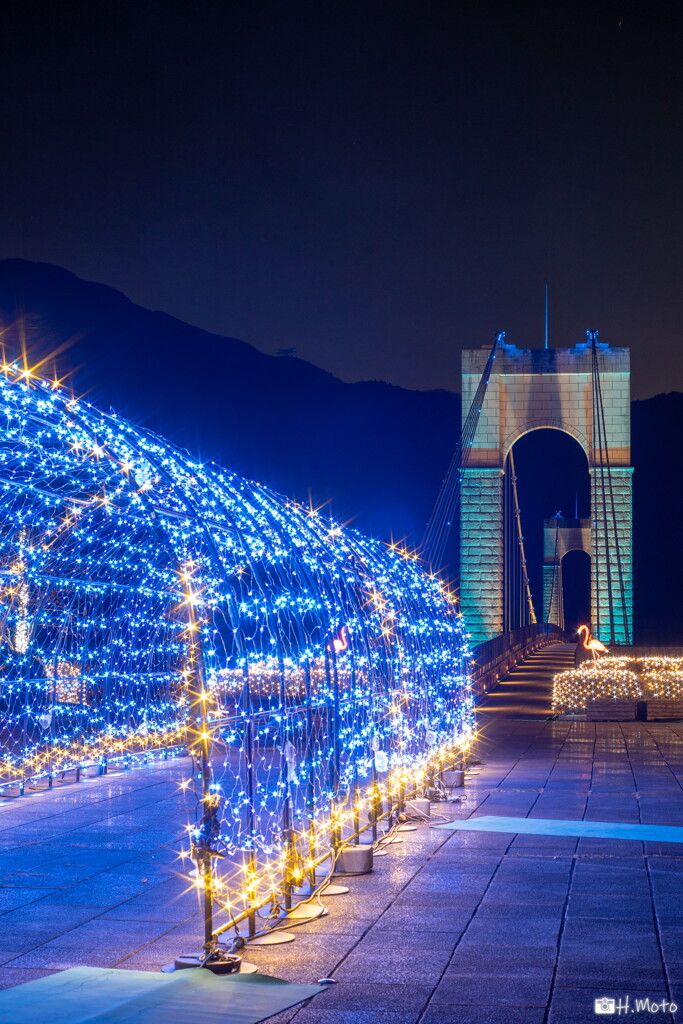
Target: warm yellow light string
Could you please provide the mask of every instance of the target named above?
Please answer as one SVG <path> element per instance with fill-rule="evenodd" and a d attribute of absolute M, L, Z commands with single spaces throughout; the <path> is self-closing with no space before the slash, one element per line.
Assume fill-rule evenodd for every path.
<path fill-rule="evenodd" d="M 631 700 L 662 699 L 683 699 L 683 657 L 645 656 L 640 658 L 632 657 L 606 657 L 586 662 L 574 669 L 555 675 L 553 681 L 553 710 L 557 713 L 577 713 L 585 710 L 587 703 L 596 699 L 627 699 Z"/>
<path fill-rule="evenodd" d="M 345 838 L 381 799 L 383 812 L 464 748 L 474 731 L 468 635 L 454 596 L 440 579 L 421 570 L 417 556 L 402 544 L 384 545 L 212 465 L 203 463 L 152 434 L 74 398 L 27 366 L 4 362 L 0 376 L 0 649 L 0 712 L 7 745 L 1 755 L 2 785 L 121 759 L 129 765 L 162 748 L 188 746 L 194 754 L 208 743 L 221 819 L 216 845 L 225 855 L 217 882 L 230 899 L 282 892 L 282 884 L 312 870 L 336 831 Z M 178 564 L 192 561 L 192 593 L 177 576 Z M 203 796 L 187 839 L 193 843 L 208 803 Z M 174 609 L 188 601 L 195 610 L 179 624 Z M 202 678 L 196 673 L 198 643 L 202 643 Z M 253 858 L 246 868 L 232 866 L 242 856 Z"/>

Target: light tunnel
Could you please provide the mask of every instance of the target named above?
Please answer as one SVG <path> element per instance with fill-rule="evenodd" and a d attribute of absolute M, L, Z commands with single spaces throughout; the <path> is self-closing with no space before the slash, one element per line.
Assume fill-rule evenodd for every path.
<path fill-rule="evenodd" d="M 421 765 L 437 751 L 467 743 L 473 727 L 467 634 L 455 600 L 444 583 L 425 573 L 410 552 L 368 538 L 220 468 L 204 464 L 155 435 L 94 407 L 12 365 L 0 375 L 0 707 L 3 781 L 44 776 L 126 752 L 130 755 L 186 743 L 196 689 L 201 687 L 220 738 L 211 753 L 217 788 L 225 799 L 220 841 L 225 850 L 276 849 L 282 837 L 281 810 L 285 801 L 292 822 L 310 822 L 369 781 Z"/>

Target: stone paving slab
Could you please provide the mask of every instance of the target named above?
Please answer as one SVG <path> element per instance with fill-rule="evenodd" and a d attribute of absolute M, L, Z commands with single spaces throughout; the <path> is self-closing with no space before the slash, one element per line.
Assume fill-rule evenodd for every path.
<path fill-rule="evenodd" d="M 274 1024 L 560 1024 L 595 1020 L 593 1000 L 601 996 L 683 1000 L 683 846 L 588 838 L 440 831 L 422 824 L 376 862 L 373 874 L 345 880 L 351 894 L 327 899 L 328 916 L 295 929 L 296 941 L 286 946 L 250 949 L 245 956 L 266 973 L 306 983 L 331 976 L 338 981 L 310 1004 L 271 1018 Z M 177 850 L 188 815 L 187 794 L 176 785 L 188 769 L 179 761 L 0 803 L 0 986 L 12 985 L 78 964 L 152 970 L 201 944 L 201 922 L 196 900 L 178 874 Z M 439 815 L 461 819 L 484 814 L 567 817 L 568 807 L 577 819 L 683 824 L 683 725 L 679 723 L 593 723 L 495 718 L 483 719 L 478 754 L 483 763 L 470 773 L 458 801 L 436 806 Z"/>

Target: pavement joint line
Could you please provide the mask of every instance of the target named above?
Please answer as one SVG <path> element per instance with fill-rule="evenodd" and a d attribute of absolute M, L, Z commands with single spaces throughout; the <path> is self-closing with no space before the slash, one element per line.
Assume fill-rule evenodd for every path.
<path fill-rule="evenodd" d="M 555 990 L 555 983 L 560 960 L 561 946 L 568 915 L 569 898 L 572 891 L 572 884 L 578 858 L 576 854 L 579 846 L 571 860 L 567 892 L 563 907 L 560 927 L 557 938 L 555 962 L 550 984 L 548 1001 L 544 1013 L 543 1024 L 548 1024 Z M 591 763 L 591 775 L 589 789 L 593 785 L 595 769 L 595 741 L 593 747 L 593 757 Z M 587 811 L 589 798 L 587 795 L 584 805 L 584 818 Z M 568 742 L 566 733 L 562 749 Z M 559 758 L 560 751 L 554 762 L 554 768 Z"/>
<path fill-rule="evenodd" d="M 653 914 L 655 934 L 660 963 L 664 977 L 667 995 L 667 999 L 671 1002 L 673 997 L 669 977 L 665 961 L 659 920 L 659 916 L 656 910 L 650 860 L 650 856 L 644 856 L 644 860 L 648 883 L 648 888 Z M 635 784 L 637 787 L 637 780 L 631 759 L 629 754 L 629 763 Z M 639 816 L 642 821 L 642 814 L 641 805 L 638 803 Z M 628 744 L 624 736 L 626 749 L 628 755 Z"/>
<path fill-rule="evenodd" d="M 468 917 L 467 923 L 462 930 L 462 933 L 456 942 L 452 953 L 447 963 L 440 974 L 438 980 L 434 986 L 431 995 L 419 1015 L 417 1024 L 421 1024 L 427 1011 L 430 1007 L 434 996 L 446 972 L 451 965 L 456 952 L 472 921 L 480 907 L 494 879 L 498 873 L 503 862 L 504 858 L 514 841 L 512 838 L 505 848 L 500 854 L 499 861 L 497 866 L 484 890 L 480 895 L 478 902 Z"/>
<path fill-rule="evenodd" d="M 555 989 L 555 983 L 560 960 L 561 945 L 567 920 L 570 895 L 572 890 L 572 884 L 577 862 L 577 858 L 572 858 L 571 862 L 566 896 L 564 901 L 561 918 L 560 928 L 557 935 L 556 946 L 555 962 L 553 966 L 550 986 L 548 1000 L 545 1010 L 543 1024 L 548 1024 L 548 1021 Z"/>
<path fill-rule="evenodd" d="M 392 898 L 392 901 L 386 909 L 380 914 L 372 925 L 370 925 L 358 936 L 353 944 L 335 965 L 329 973 L 332 975 L 343 965 L 350 955 L 356 951 L 369 931 L 379 923 L 386 912 L 392 907 L 398 896 L 402 894 L 442 847 L 447 843 L 450 837 L 447 835 L 445 839 L 436 846 L 431 852 L 427 858 L 413 873 Z M 310 998 L 304 1002 L 296 1010 L 293 1016 L 290 1020 L 293 1021 L 301 1010 L 309 1006 L 311 1002 Z"/>
<path fill-rule="evenodd" d="M 666 966 L 665 954 L 676 960 L 669 949 L 671 918 L 676 912 L 683 857 L 675 847 L 644 846 L 634 854 L 635 843 L 618 845 L 585 837 L 573 840 L 510 834 L 487 840 L 480 836 L 469 839 L 466 833 L 454 840 L 448 830 L 442 843 L 430 829 L 431 841 L 418 842 L 404 861 L 405 845 L 389 861 L 398 871 L 384 887 L 378 870 L 375 886 L 359 884 L 352 895 L 362 904 L 360 929 L 353 923 L 360 912 L 350 906 L 348 922 L 344 922 L 346 910 L 339 906 L 338 928 L 329 930 L 336 942 L 327 943 L 328 931 L 301 931 L 309 935 L 308 944 L 293 961 L 274 953 L 261 961 L 268 973 L 279 974 L 279 965 L 286 964 L 289 974 L 315 970 L 327 974 L 337 969 L 354 952 L 362 974 L 364 953 L 381 962 L 385 935 L 395 953 L 377 981 L 386 983 L 364 1000 L 364 1009 L 373 1020 L 383 992 L 399 982 L 401 956 L 420 958 L 420 936 L 425 928 L 424 948 L 438 950 L 447 963 L 443 970 L 433 960 L 424 994 L 425 1004 L 410 1020 L 439 1020 L 439 1013 L 458 1014 L 458 1004 L 440 1004 L 437 999 L 452 995 L 442 983 L 447 972 L 482 974 L 482 969 L 501 985 L 508 974 L 514 987 L 514 976 L 525 973 L 521 963 L 542 962 L 531 947 L 543 942 L 544 926 L 534 926 L 524 935 L 507 926 L 500 933 L 496 927 L 472 927 L 477 918 L 505 917 L 508 907 L 522 920 L 535 917 L 535 905 L 526 903 L 525 884 L 534 899 L 543 894 L 544 875 L 537 858 L 546 859 L 549 872 L 563 875 L 553 886 L 554 923 L 553 938 L 546 936 L 542 959 L 552 983 L 545 1011 L 538 1009 L 539 1020 L 552 1021 L 568 985 L 563 972 L 572 975 L 581 952 L 581 971 L 589 961 L 596 939 L 583 950 L 577 945 L 583 932 L 574 928 L 572 920 L 599 916 L 591 903 L 597 893 L 606 893 L 600 903 L 615 902 L 607 908 L 610 913 L 634 895 L 653 912 L 654 925 L 648 921 L 648 950 L 644 950 L 649 973 L 642 983 Z M 497 719 L 480 731 L 480 756 L 490 764 L 482 766 L 478 777 L 468 779 L 466 801 L 453 813 L 478 814 L 495 806 L 501 814 L 564 813 L 566 820 L 623 817 L 638 827 L 644 819 L 683 822 L 683 725 L 679 723 L 572 723 L 534 719 Z M 152 970 L 158 959 L 151 951 L 180 925 L 182 934 L 201 932 L 201 919 L 193 913 L 183 922 L 158 922 L 162 932 L 140 945 L 134 921 L 129 922 L 136 950 L 130 948 L 118 965 L 133 957 L 146 964 L 140 969 Z M 143 815 L 160 790 L 153 779 L 139 780 L 128 777 L 125 786 L 112 786 L 115 801 L 134 803 L 124 813 L 131 819 Z M 430 927 L 428 906 L 440 906 L 438 894 L 442 889 L 452 893 L 465 892 L 468 898 L 456 900 L 458 920 L 446 942 Z M 591 978 L 619 963 L 619 951 L 631 928 L 629 915 L 611 938 L 605 935 L 606 946 L 591 973 Z M 73 792 L 58 791 L 58 809 L 63 815 L 87 813 L 89 804 L 84 791 L 73 788 Z M 151 828 L 149 850 L 120 851 L 128 866 L 156 853 L 166 862 Z M 88 926 L 98 945 L 105 933 L 108 907 L 96 908 Z M 477 873 L 480 858 L 489 866 L 476 886 L 462 885 L 448 872 Z M 21 973 L 12 963 L 25 955 L 23 951 L 3 963 L 2 983 L 17 984 Z M 628 890 L 622 882 L 610 888 L 607 884 L 611 868 L 618 865 L 617 876 L 631 874 L 632 865 L 638 878 Z M 426 884 L 436 893 L 413 922 L 409 908 L 419 900 Z M 668 964 L 666 991 L 677 996 L 678 963 Z M 407 892 L 406 911 L 395 916 L 395 929 L 387 912 Z M 320 1016 L 354 1018 L 353 1010 L 343 1010 L 345 996 L 338 1011 L 331 1007 Z M 33 851 L 41 845 L 35 829 L 22 848 Z M 111 866 L 83 881 L 105 880 Z M 629 968 L 623 963 L 619 973 L 628 988 Z M 550 865 L 557 858 L 567 863 L 562 873 Z M 371 939 L 368 934 L 382 920 L 389 921 Z M 308 949 L 316 948 L 315 965 L 308 965 Z M 498 1003 L 498 1019 L 506 1019 L 506 1006 Z M 426 873 L 432 881 L 419 885 L 415 879 Z M 446 929 L 448 913 L 433 924 Z M 42 948 L 54 940 L 42 938 L 33 949 Z M 587 989 L 595 987 L 587 976 L 580 987 Z M 140 894 L 133 893 L 118 906 L 134 901 Z M 617 851 L 628 846 L 631 851 L 626 859 Z M 47 839 L 45 850 L 51 853 L 55 840 Z M 308 1015 L 296 1010 L 294 1024 Z M 12 918 L 21 928 L 21 909 Z M 49 904 L 50 895 L 31 901 L 32 908 L 44 898 Z M 680 880 L 660 885 L 663 876 Z M 330 968 L 328 957 L 337 959 L 337 967 Z M 484 912 L 484 906 L 496 906 L 496 912 Z M 180 804 L 175 803 L 173 813 L 183 813 Z M 548 911 L 536 910 L 539 921 Z M 501 956 L 496 960 L 495 949 L 500 946 Z M 65 921 L 63 935 L 71 930 Z M 353 994 L 354 983 L 345 987 Z M 43 820 L 46 833 L 52 828 Z M 381 905 L 372 910 L 375 898 Z M 664 991 L 664 978 L 657 987 Z M 47 960 L 47 952 L 36 958 Z M 605 968 L 605 956 L 612 958 Z M 497 880 L 496 893 L 490 889 Z M 670 863 L 658 865 L 666 857 Z M 578 907 L 571 901 L 578 896 Z"/>
<path fill-rule="evenodd" d="M 81 801 L 75 800 L 65 806 L 62 804 L 50 814 L 43 815 L 30 820 L 48 825 L 51 819 L 61 816 L 74 808 Z M 75 827 L 62 830 L 59 834 L 66 837 L 72 833 L 83 831 L 83 828 L 96 828 L 100 821 L 111 818 L 113 814 L 109 811 L 102 819 L 96 819 L 86 824 L 82 822 Z M 135 787 L 134 792 L 144 792 L 159 785 L 166 787 L 174 784 L 172 779 L 158 779 L 145 785 Z M 104 794 L 100 799 L 84 801 L 90 807 L 111 802 L 111 795 Z M 28 795 L 44 795 L 48 797 L 56 797 L 62 794 L 63 790 L 53 790 L 49 791 L 43 791 L 39 794 L 30 794 Z M 21 829 L 23 823 L 8 826 L 0 829 L 0 838 L 2 833 L 9 832 L 14 829 Z M 170 792 L 168 797 L 156 802 L 156 806 L 165 802 L 165 799 L 177 798 L 177 792 Z M 101 782 L 105 782 L 107 776 L 101 776 L 85 781 Z M 0 806 L 0 810 L 3 806 L 10 808 L 16 806 L 25 807 L 24 803 L 17 805 L 9 803 Z M 132 810 L 127 808 L 119 813 L 126 814 L 134 813 L 136 807 Z M 181 841 L 183 837 L 182 831 L 172 842 Z M 29 843 L 25 845 L 44 845 L 44 840 L 41 842 Z M 75 796 L 78 791 L 68 791 L 67 796 Z M 24 801 L 25 797 L 7 798 L 7 799 Z M 145 831 L 144 825 L 136 831 Z M 146 766 L 141 766 L 144 770 Z"/>
<path fill-rule="evenodd" d="M 88 787 L 88 783 L 106 783 L 107 779 L 112 779 L 113 775 L 83 777 L 79 783 L 74 782 L 57 788 L 47 788 L 26 793 L 21 796 L 12 797 L 2 796 L 0 804 L 0 814 L 4 808 L 22 807 L 26 805 L 27 798 L 38 797 L 76 796 L 79 792 L 83 793 L 83 786 L 93 791 L 95 787 Z M 135 772 L 135 777 L 122 773 L 120 777 L 117 772 L 116 778 L 121 778 L 121 783 L 142 781 L 142 772 L 159 772 L 161 768 L 157 765 L 140 765 L 126 771 Z M 159 778 L 142 784 L 129 787 L 124 787 L 124 791 L 143 792 L 156 785 L 162 785 L 166 787 L 173 785 L 173 779 Z M 108 801 L 111 796 L 104 796 L 98 800 L 87 800 L 88 806 L 96 805 Z M 52 814 L 44 815 L 39 820 L 48 819 L 64 812 L 63 806 Z M 180 761 L 190 761 L 188 757 L 175 759 L 175 764 L 180 770 Z M 70 789 L 71 786 L 80 788 Z"/>

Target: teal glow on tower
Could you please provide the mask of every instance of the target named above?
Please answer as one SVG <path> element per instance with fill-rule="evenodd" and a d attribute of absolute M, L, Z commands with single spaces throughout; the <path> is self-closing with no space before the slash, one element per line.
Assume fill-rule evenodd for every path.
<path fill-rule="evenodd" d="M 460 571 L 461 605 L 475 645 L 504 632 L 504 534 L 503 481 L 507 456 L 517 440 L 534 429 L 558 429 L 575 438 L 586 454 L 591 481 L 591 514 L 589 528 L 591 567 L 591 624 L 595 635 L 607 642 L 627 644 L 633 641 L 632 509 L 632 473 L 630 443 L 630 354 L 628 348 L 613 348 L 597 340 L 597 332 L 590 332 L 587 341 L 567 349 L 518 349 L 513 345 L 501 344 L 496 355 L 462 481 L 460 529 Z M 462 352 L 462 414 L 464 423 L 485 368 L 490 348 Z"/>

